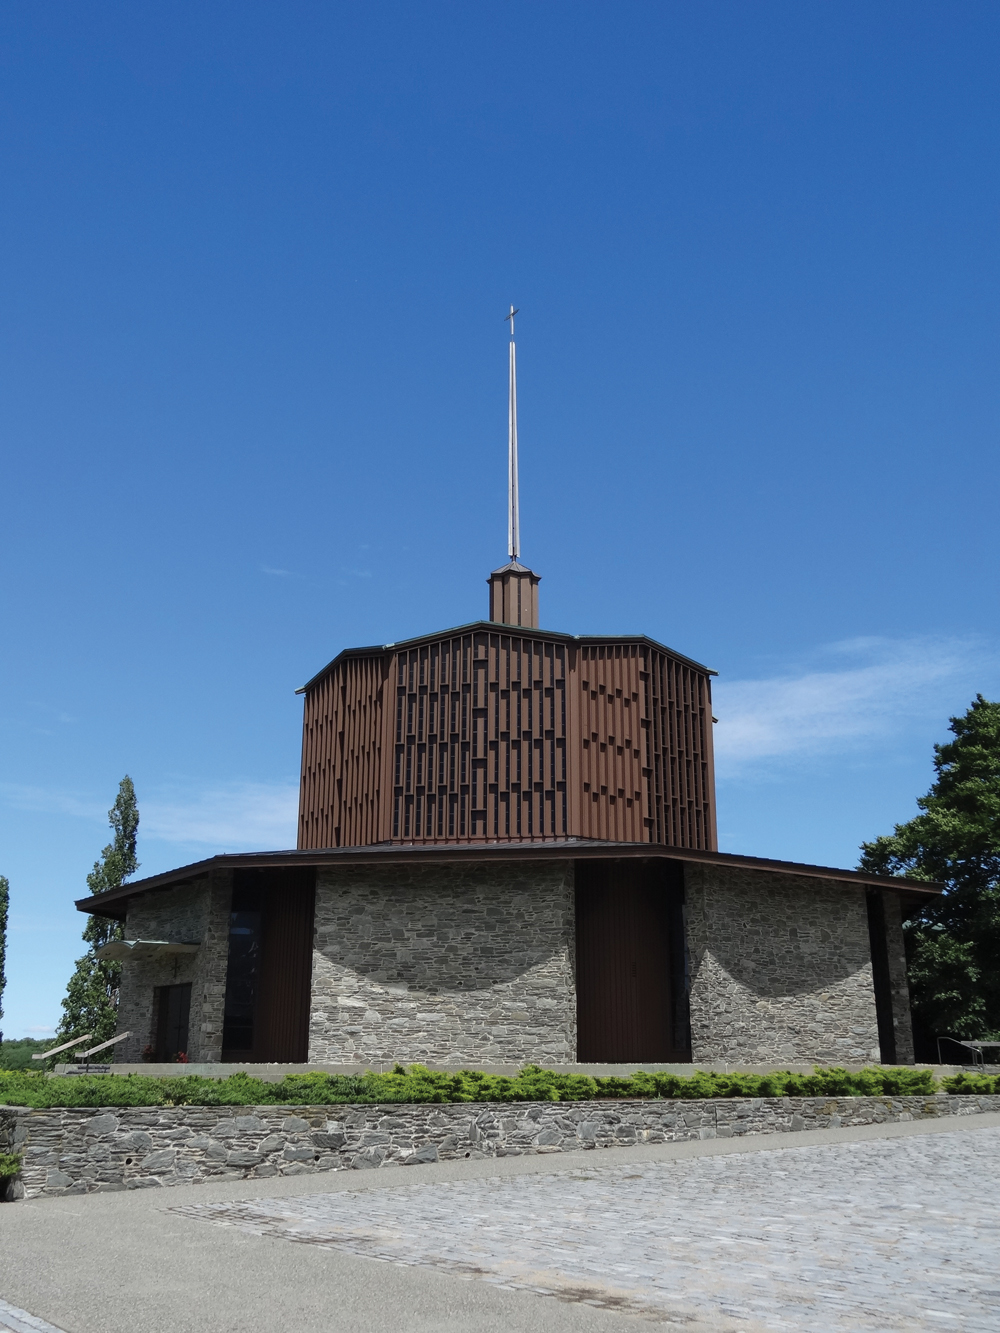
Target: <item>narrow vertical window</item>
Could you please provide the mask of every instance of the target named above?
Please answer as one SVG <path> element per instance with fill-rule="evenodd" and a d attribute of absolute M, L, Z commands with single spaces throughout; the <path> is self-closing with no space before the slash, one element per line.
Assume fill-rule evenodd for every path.
<path fill-rule="evenodd" d="M 259 892 L 251 888 L 234 890 L 229 927 L 229 946 L 223 1028 L 223 1060 L 244 1057 L 253 1050 L 255 1005 L 260 961 L 262 906 Z"/>

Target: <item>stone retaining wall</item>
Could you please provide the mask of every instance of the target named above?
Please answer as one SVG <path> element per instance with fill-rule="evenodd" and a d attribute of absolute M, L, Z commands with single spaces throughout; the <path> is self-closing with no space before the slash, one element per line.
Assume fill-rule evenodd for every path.
<path fill-rule="evenodd" d="M 343 1169 L 361 1169 L 463 1158 L 481 1158 L 776 1133 L 1000 1111 L 1000 1095 L 958 1096 L 931 1094 L 922 1096 L 600 1101 L 572 1103 L 448 1104 L 283 1107 L 57 1108 L 38 1110 L 0 1106 L 0 1150 L 23 1153 L 23 1174 L 8 1190 L 8 1197 L 53 1196 L 194 1183 L 227 1178 L 257 1179 Z"/>

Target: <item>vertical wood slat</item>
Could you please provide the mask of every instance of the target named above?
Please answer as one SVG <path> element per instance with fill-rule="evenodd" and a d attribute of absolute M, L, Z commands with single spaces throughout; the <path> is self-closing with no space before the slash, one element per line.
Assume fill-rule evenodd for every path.
<path fill-rule="evenodd" d="M 307 692 L 304 713 L 298 846 L 311 849 L 401 841 L 547 840 L 570 836 L 714 850 L 716 843 L 710 680 L 706 672 L 645 641 L 565 641 L 498 625 L 341 660 Z"/>

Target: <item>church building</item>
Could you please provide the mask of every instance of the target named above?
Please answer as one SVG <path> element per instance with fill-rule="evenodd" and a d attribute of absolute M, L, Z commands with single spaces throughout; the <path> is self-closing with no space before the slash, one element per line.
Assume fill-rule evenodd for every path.
<path fill-rule="evenodd" d="M 217 856 L 77 901 L 78 910 L 121 920 L 125 937 L 102 951 L 123 961 L 115 1061 L 170 1060 L 183 1051 L 191 1062 L 339 1065 L 420 1061 L 441 1066 L 602 1063 L 913 1063 L 913 1050 L 901 926 L 938 886 L 718 852 L 712 742 L 711 670 L 646 636 L 573 636 L 539 627 L 539 576 L 519 562 L 516 372 L 511 310 L 508 563 L 489 576 L 489 619 L 388 645 L 344 650 L 305 685 L 298 839 L 294 850 Z"/>

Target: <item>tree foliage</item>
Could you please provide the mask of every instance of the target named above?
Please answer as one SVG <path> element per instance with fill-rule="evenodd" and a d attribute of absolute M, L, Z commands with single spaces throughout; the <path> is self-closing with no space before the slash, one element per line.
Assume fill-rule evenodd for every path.
<path fill-rule="evenodd" d="M 37 1067 L 31 1060 L 32 1054 L 40 1053 L 53 1044 L 51 1038 L 41 1039 L 24 1038 L 16 1040 L 0 1040 L 0 1071 L 19 1070 L 31 1070 Z"/>
<path fill-rule="evenodd" d="M 87 953 L 78 960 L 62 1003 L 64 1013 L 58 1031 L 60 1038 L 67 1040 L 90 1033 L 96 1043 L 114 1036 L 121 971 L 121 963 L 97 958 L 96 951 L 109 942 L 124 937 L 120 923 L 111 918 L 90 915 L 82 936 L 89 947 Z M 109 813 L 109 822 L 114 834 L 112 843 L 105 847 L 87 878 L 87 885 L 93 895 L 121 885 L 137 870 L 136 843 L 139 815 L 132 779 L 126 775 L 121 781 L 115 802 Z"/>
<path fill-rule="evenodd" d="M 949 720 L 955 739 L 934 749 L 935 780 L 928 794 L 917 801 L 921 813 L 889 834 L 862 845 L 861 869 L 879 874 L 900 875 L 944 882 L 946 891 L 906 925 L 908 969 L 915 1024 L 927 1034 L 983 1039 L 1000 1036 L 1000 704 L 977 695 L 966 714 Z"/>
<path fill-rule="evenodd" d="M 6 937 L 8 920 L 9 898 L 9 883 L 6 877 L 0 875 L 0 1021 L 3 1017 L 3 996 L 6 984 L 5 966 L 6 946 Z M 2 1028 L 0 1028 L 0 1043 L 2 1043 Z"/>

